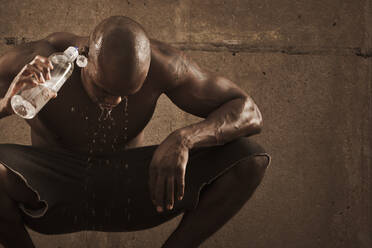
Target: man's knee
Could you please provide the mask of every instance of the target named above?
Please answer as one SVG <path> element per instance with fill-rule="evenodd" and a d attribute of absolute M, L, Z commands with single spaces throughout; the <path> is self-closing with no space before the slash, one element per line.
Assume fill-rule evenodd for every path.
<path fill-rule="evenodd" d="M 233 154 L 236 154 L 236 156 L 246 157 L 250 156 L 254 154 L 265 154 L 266 152 L 264 148 L 258 143 L 251 138 L 249 137 L 240 137 L 234 140 L 233 140 L 225 145 L 228 151 L 232 151 Z"/>
<path fill-rule="evenodd" d="M 5 183 L 8 171 L 8 170 L 5 166 L 0 163 L 0 225 L 0 229 L 4 227 L 4 223 L 6 223 L 5 227 L 10 223 L 14 223 L 18 222 L 18 224 L 21 220 L 21 218 L 17 204 L 13 199 L 11 199 L 7 191 L 6 190 Z M 0 230 L 1 232 L 4 230 Z"/>
<path fill-rule="evenodd" d="M 255 187 L 259 185 L 263 178 L 270 161 L 270 159 L 269 155 L 253 155 L 243 159 L 238 162 L 237 163 L 234 169 L 234 173 L 236 178 L 238 182 L 245 184 L 249 186 L 255 186 Z"/>

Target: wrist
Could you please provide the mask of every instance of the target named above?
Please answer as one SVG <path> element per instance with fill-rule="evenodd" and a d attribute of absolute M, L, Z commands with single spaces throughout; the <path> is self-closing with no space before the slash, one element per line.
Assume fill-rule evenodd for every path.
<path fill-rule="evenodd" d="M 10 99 L 6 98 L 5 96 L 4 98 L 0 99 L 0 112 L 1 116 L 7 116 L 12 115 L 12 112 L 10 104 Z"/>
<path fill-rule="evenodd" d="M 190 138 L 191 137 L 189 133 L 185 128 L 183 128 L 176 130 L 174 133 L 176 139 L 178 144 L 188 149 L 192 149 L 193 145 L 193 144 Z"/>

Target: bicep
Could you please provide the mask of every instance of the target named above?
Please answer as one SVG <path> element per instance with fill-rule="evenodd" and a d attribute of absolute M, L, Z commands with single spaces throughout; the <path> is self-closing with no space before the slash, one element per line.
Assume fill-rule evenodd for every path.
<path fill-rule="evenodd" d="M 0 58 L 0 97 L 3 97 L 7 91 L 13 80 L 26 64 L 32 61 L 36 55 L 40 55 L 46 57 L 56 50 L 51 46 L 51 44 L 43 40 L 34 41 L 17 46 L 10 49 L 4 54 Z"/>
<path fill-rule="evenodd" d="M 234 83 L 225 77 L 216 76 L 202 69 L 194 62 L 186 58 L 182 58 L 180 62 L 173 63 L 179 66 L 172 70 L 176 72 L 173 78 L 172 88 L 166 91 L 165 93 L 173 103 L 183 110 L 189 113 L 200 117 L 205 118 L 213 111 L 223 104 L 233 99 L 247 96 L 247 94 Z"/>
<path fill-rule="evenodd" d="M 6 54 L 1 57 L 0 58 L 0 98 L 3 98 L 8 90 L 9 87 L 11 83 L 13 74 L 11 71 L 11 67 L 9 61 L 8 55 Z"/>

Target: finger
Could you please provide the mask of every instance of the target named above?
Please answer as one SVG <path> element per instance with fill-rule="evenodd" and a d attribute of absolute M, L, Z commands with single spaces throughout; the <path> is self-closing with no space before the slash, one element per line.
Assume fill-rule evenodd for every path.
<path fill-rule="evenodd" d="M 149 190 L 151 199 L 154 205 L 156 205 L 155 198 L 155 191 L 157 176 L 157 172 L 153 165 L 151 164 L 150 163 L 149 172 Z"/>
<path fill-rule="evenodd" d="M 58 94 L 56 93 L 58 92 L 52 91 L 52 97 L 53 99 L 57 97 Z"/>
<path fill-rule="evenodd" d="M 38 55 L 30 62 L 30 64 L 34 64 L 38 62 L 40 62 L 44 64 L 51 69 L 53 69 L 53 65 L 49 59 L 45 57 Z"/>
<path fill-rule="evenodd" d="M 20 82 L 22 82 L 21 88 L 22 87 L 24 87 L 26 85 L 30 85 L 32 87 L 39 85 L 39 84 L 34 74 L 29 74 L 31 75 L 21 77 Z"/>
<path fill-rule="evenodd" d="M 27 89 L 32 88 L 38 85 L 40 85 L 39 84 L 34 75 L 35 74 L 31 74 L 27 76 L 21 76 L 16 86 L 14 87 L 13 92 L 15 94 L 19 93 L 19 90 L 22 89 Z"/>
<path fill-rule="evenodd" d="M 47 80 L 51 79 L 50 70 L 50 66 L 49 68 L 48 64 L 41 62 L 43 61 L 38 60 L 37 59 L 33 65 L 39 70 L 43 73 L 44 78 L 48 79 Z"/>
<path fill-rule="evenodd" d="M 51 74 L 50 70 L 51 70 L 48 66 L 47 70 L 46 75 L 47 73 L 47 80 L 51 80 Z"/>
<path fill-rule="evenodd" d="M 161 175 L 158 175 L 155 189 L 156 193 L 155 197 L 156 207 L 158 212 L 162 212 L 164 209 L 164 200 L 165 182 L 165 177 Z"/>
<path fill-rule="evenodd" d="M 40 76 L 42 75 L 41 71 L 34 66 L 35 65 L 28 64 L 26 69 L 25 70 L 23 74 L 24 75 L 26 76 L 27 75 L 33 74 L 37 80 L 41 83 L 42 83 L 43 78 Z"/>
<path fill-rule="evenodd" d="M 177 188 L 177 198 L 178 200 L 182 200 L 184 196 L 185 186 L 185 169 L 184 169 L 181 167 L 180 166 L 177 170 L 176 180 Z"/>
<path fill-rule="evenodd" d="M 168 210 L 172 210 L 174 205 L 174 182 L 175 184 L 174 176 L 172 176 L 167 179 L 167 188 L 166 203 L 165 203 Z"/>

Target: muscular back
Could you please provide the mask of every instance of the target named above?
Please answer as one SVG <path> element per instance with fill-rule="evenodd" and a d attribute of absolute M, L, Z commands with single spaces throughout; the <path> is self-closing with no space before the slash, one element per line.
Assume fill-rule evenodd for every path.
<path fill-rule="evenodd" d="M 26 120 L 31 129 L 32 146 L 52 146 L 68 148 L 81 153 L 107 153 L 111 151 L 140 146 L 143 141 L 143 130 L 152 117 L 158 97 L 162 94 L 161 85 L 157 82 L 159 78 L 152 67 L 143 86 L 136 94 L 128 96 L 127 106 L 125 99 L 111 111 L 111 116 L 105 119 L 97 105 L 91 101 L 86 92 L 81 81 L 81 69 L 76 66 L 72 75 L 58 93 L 58 97 L 50 101 L 38 114 L 34 119 Z M 75 45 L 76 40 L 83 38 L 67 33 L 55 33 L 42 40 L 21 45 L 10 50 L 0 58 L 0 97 L 4 96 L 8 89 L 11 82 L 25 64 L 29 63 L 36 55 L 47 57 L 54 52 L 61 52 L 71 45 Z M 157 63 L 155 57 L 160 55 L 154 54 L 152 63 L 159 71 L 161 63 Z M 153 47 L 155 53 L 159 50 Z M 126 107 L 127 114 L 123 113 Z"/>

